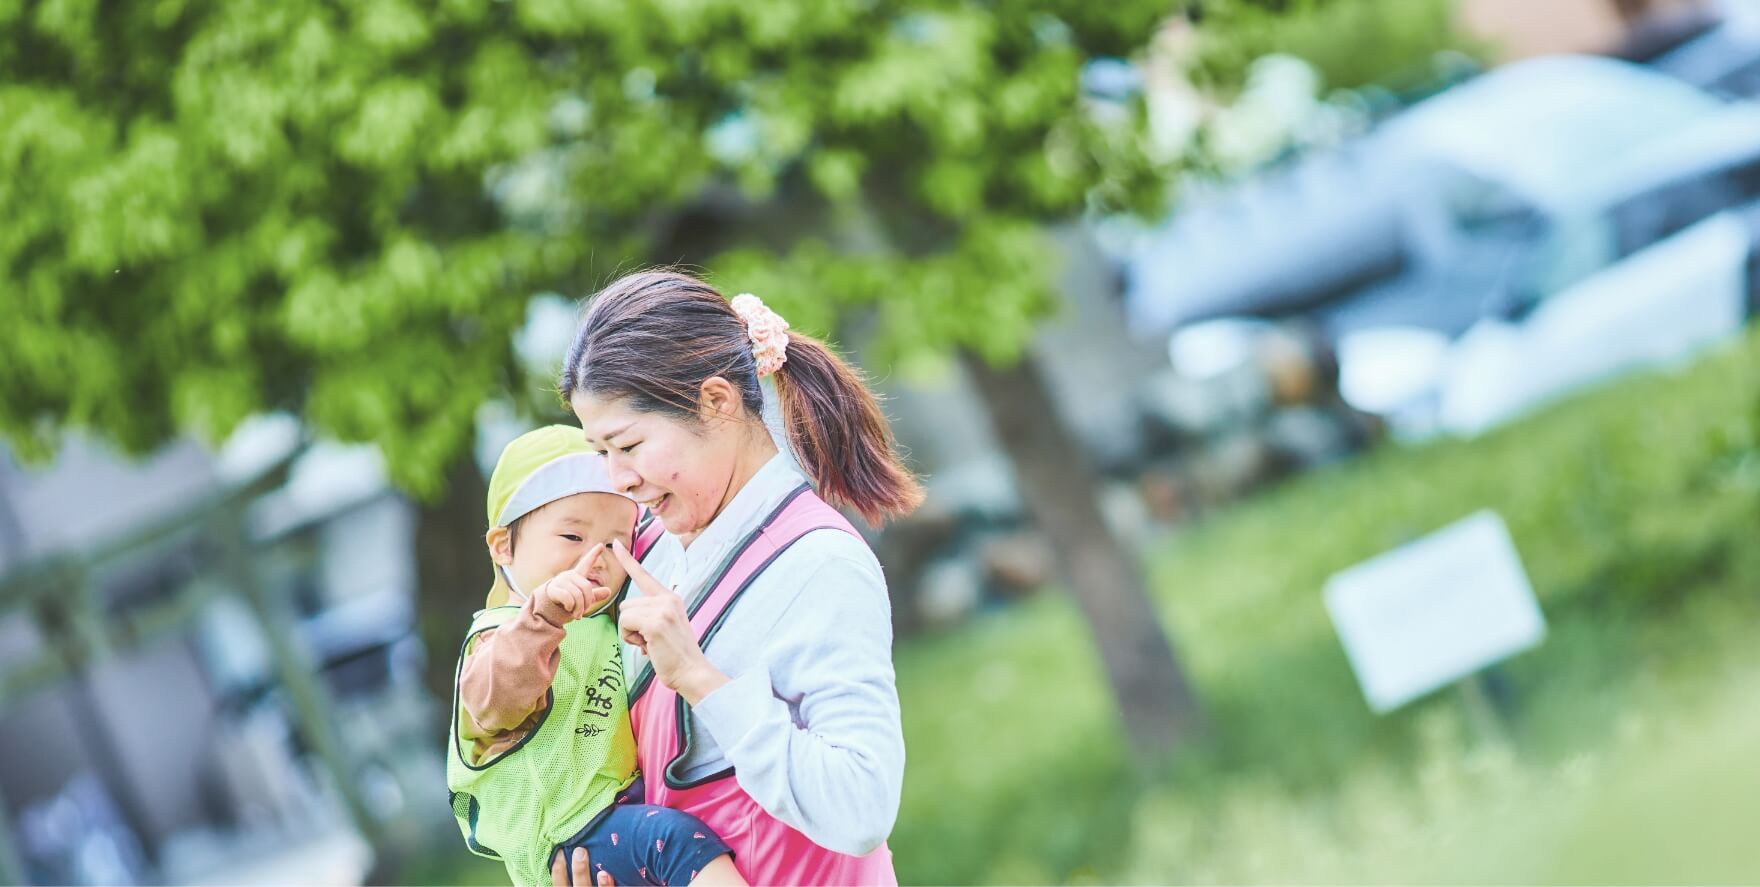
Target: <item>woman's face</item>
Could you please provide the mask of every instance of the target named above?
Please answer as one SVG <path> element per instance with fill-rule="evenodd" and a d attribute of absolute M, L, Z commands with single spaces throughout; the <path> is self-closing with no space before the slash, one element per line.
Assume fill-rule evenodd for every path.
<path fill-rule="evenodd" d="M 708 404 L 711 422 L 695 423 L 663 414 L 633 410 L 626 399 L 605 400 L 580 391 L 571 398 L 571 405 L 581 423 L 588 444 L 606 456 L 612 486 L 649 508 L 671 535 L 688 536 L 699 532 L 713 520 L 727 499 L 735 465 L 735 448 L 727 438 L 727 423 L 713 421 L 717 405 Z"/>

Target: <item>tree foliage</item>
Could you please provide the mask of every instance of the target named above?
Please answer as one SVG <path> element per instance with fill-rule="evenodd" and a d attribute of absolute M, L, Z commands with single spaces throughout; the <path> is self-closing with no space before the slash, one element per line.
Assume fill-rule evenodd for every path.
<path fill-rule="evenodd" d="M 1137 150 L 1136 111 L 1124 105 L 1096 109 L 1078 91 L 1084 63 L 1141 46 L 1165 11 L 1165 3 L 677 0 L 354 0 L 164 0 L 135 3 L 51 0 L 0 5 L 0 429 L 21 452 L 47 454 L 65 428 L 87 428 L 139 450 L 186 429 L 216 439 L 259 410 L 292 410 L 320 434 L 380 444 L 399 484 L 429 493 L 468 444 L 481 403 L 525 388 L 510 342 L 532 293 L 548 288 L 580 293 L 608 268 L 673 258 L 655 253 L 681 215 L 712 201 L 735 202 L 754 223 L 720 235 L 710 267 L 729 288 L 759 290 L 799 327 L 826 333 L 851 312 L 872 312 L 890 354 L 963 346 L 1006 358 L 1051 304 L 1038 220 L 1105 206 L 1155 203 L 1154 171 Z"/>
<path fill-rule="evenodd" d="M 1206 37 L 1193 73 L 1195 78 L 1218 93 L 1238 91 L 1252 62 L 1265 54 L 1280 53 L 1298 56 L 1315 66 L 1326 89 L 1354 89 L 1373 85 L 1404 90 L 1429 88 L 1438 77 L 1437 54 L 1448 52 L 1473 56 L 1485 54 L 1485 48 L 1468 39 L 1456 26 L 1456 0 L 1204 0 L 1202 26 Z"/>

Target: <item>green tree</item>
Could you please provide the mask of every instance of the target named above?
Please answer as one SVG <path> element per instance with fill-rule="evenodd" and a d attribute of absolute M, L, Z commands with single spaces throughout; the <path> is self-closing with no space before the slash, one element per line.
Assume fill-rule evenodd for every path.
<path fill-rule="evenodd" d="M 584 291 L 621 266 L 692 258 L 734 289 L 758 290 L 799 328 L 833 334 L 854 318 L 869 321 L 881 358 L 957 353 L 988 395 L 1030 509 L 1057 545 L 1067 581 L 1091 618 L 1131 736 L 1143 750 L 1163 749 L 1195 715 L 1189 693 L 1146 594 L 1135 556 L 1104 531 L 1080 452 L 1055 420 L 1024 345 L 1057 302 L 1043 223 L 1089 211 L 1160 205 L 1162 176 L 1138 148 L 1139 109 L 1084 99 L 1077 86 L 1090 58 L 1131 54 L 1167 11 L 1165 2 L 758 2 L 754 0 L 356 0 L 174 0 L 129 4 L 50 0 L 0 7 L 0 356 L 0 428 L 23 453 L 48 454 L 65 428 L 89 429 L 139 450 L 186 429 L 216 439 L 259 410 L 291 410 L 319 434 L 379 444 L 396 481 L 418 495 L 453 503 L 429 514 L 471 516 L 424 530 L 426 613 L 450 613 L 482 590 L 457 540 L 476 535 L 482 483 L 466 462 L 479 406 L 508 395 L 539 409 L 509 344 L 535 290 Z"/>
<path fill-rule="evenodd" d="M 1486 48 L 1466 38 L 1453 24 L 1457 15 L 1456 0 L 1205 0 L 1200 4 L 1203 39 L 1191 75 L 1213 93 L 1228 94 L 1238 90 L 1252 61 L 1271 52 L 1298 56 L 1316 67 L 1327 89 L 1353 89 L 1369 86 L 1406 90 L 1433 88 L 1442 72 L 1437 67 L 1438 53 L 1453 52 L 1470 56 L 1486 54 Z"/>

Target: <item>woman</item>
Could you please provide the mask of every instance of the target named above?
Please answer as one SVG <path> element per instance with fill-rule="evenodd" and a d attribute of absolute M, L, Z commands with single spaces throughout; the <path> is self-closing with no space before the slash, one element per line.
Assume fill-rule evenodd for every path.
<path fill-rule="evenodd" d="M 684 809 L 704 820 L 734 849 L 736 865 L 751 883 L 896 884 L 886 839 L 896 818 L 905 759 L 891 654 L 891 619 L 884 580 L 873 552 L 829 503 L 857 510 L 871 525 L 913 509 L 922 498 L 919 484 L 900 462 L 884 415 L 858 375 L 820 342 L 797 333 L 752 295 L 729 301 L 690 275 L 656 270 L 622 277 L 594 297 L 567 356 L 560 384 L 592 447 L 606 454 L 613 485 L 649 508 L 664 531 L 639 562 L 619 545 L 633 587 L 620 612 L 638 747 L 648 802 Z M 764 424 L 765 383 L 771 382 L 799 469 Z M 552 874 L 584 884 L 558 859 Z"/>

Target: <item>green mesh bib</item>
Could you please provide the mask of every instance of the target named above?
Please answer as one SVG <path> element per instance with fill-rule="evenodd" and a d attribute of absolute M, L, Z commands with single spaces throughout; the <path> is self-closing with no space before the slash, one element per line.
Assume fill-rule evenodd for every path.
<path fill-rule="evenodd" d="M 503 861 L 515 885 L 549 885 L 549 859 L 555 846 L 577 835 L 598 814 L 612 804 L 615 794 L 633 783 L 637 767 L 616 624 L 608 613 L 572 621 L 567 625 L 547 708 L 534 730 L 498 758 L 472 763 L 472 745 L 460 738 L 461 709 L 456 674 L 447 760 L 447 777 L 453 811 L 469 848 L 476 854 Z M 460 652 L 459 670 L 475 636 L 518 615 L 519 607 L 503 605 L 478 612 Z"/>

